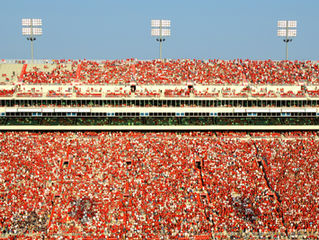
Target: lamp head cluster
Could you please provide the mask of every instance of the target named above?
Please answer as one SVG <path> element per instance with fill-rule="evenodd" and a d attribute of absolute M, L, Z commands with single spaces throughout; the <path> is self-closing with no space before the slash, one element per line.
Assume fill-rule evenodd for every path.
<path fill-rule="evenodd" d="M 297 21 L 293 21 L 281 20 L 277 22 L 277 28 L 278 26 L 277 32 L 277 36 L 281 37 L 285 37 L 285 39 L 283 41 L 287 43 L 292 41 L 292 37 L 296 37 L 297 35 L 297 29 L 296 31 L 297 25 Z"/>
<path fill-rule="evenodd" d="M 41 36 L 42 34 L 42 19 L 22 19 L 22 35 L 27 36 L 27 40 L 33 41 L 37 40 L 35 36 Z"/>
<path fill-rule="evenodd" d="M 153 36 L 160 37 L 155 40 L 162 42 L 163 40 L 165 42 L 164 37 L 167 37 L 171 35 L 171 31 L 170 29 L 171 25 L 171 21 L 169 20 L 151 20 L 151 27 L 152 27 L 151 31 L 151 35 Z M 162 39 L 162 41 L 160 40 Z"/>

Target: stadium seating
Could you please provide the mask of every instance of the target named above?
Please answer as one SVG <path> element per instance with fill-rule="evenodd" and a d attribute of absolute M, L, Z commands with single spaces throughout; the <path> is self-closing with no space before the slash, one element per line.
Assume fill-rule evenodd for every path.
<path fill-rule="evenodd" d="M 319 239 L 319 218 L 319 184 L 318 163 L 319 135 L 316 131 L 260 132 L 71 132 L 7 132 L 0 132 L 0 239 L 182 239 L 186 240 L 223 239 Z M 308 99 L 319 97 L 319 63 L 308 61 L 207 60 L 152 60 L 146 61 L 133 59 L 105 61 L 83 60 L 76 61 L 63 59 L 50 61 L 40 64 L 0 64 L 0 95 L 2 108 L 13 107 L 123 107 L 197 107 L 200 102 L 206 102 L 203 107 L 230 107 L 231 102 L 236 102 L 236 108 L 277 107 L 272 98 L 285 98 L 285 108 L 298 107 L 297 99 L 304 101 L 302 107 L 317 108 L 319 103 Z M 147 111 L 148 117 L 138 111 L 123 115 L 108 115 L 97 112 L 94 116 L 62 114 L 58 116 L 26 114 L 18 108 L 18 115 L 11 115 L 10 111 L 3 112 L 0 125 L 14 128 L 26 125 L 41 126 L 107 126 L 117 125 L 162 126 L 274 125 L 278 126 L 289 125 L 317 126 L 319 121 L 315 112 L 304 117 L 263 115 L 259 117 L 220 115 L 196 115 L 187 108 L 182 118 L 170 112 L 160 116 L 157 112 Z M 198 101 L 192 98 L 212 98 Z M 177 106 L 175 98 L 182 98 Z M 156 99 L 142 99 L 149 96 Z"/>
<path fill-rule="evenodd" d="M 5 89 L 1 89 L 3 90 L 0 90 L 0 97 L 12 97 L 15 91 L 14 89 L 8 89 L 10 90 Z"/>
<path fill-rule="evenodd" d="M 275 98 L 306 98 L 318 97 L 319 71 L 317 63 L 309 61 L 304 62 L 298 61 L 271 61 L 233 60 L 229 61 L 217 60 L 210 60 L 206 61 L 185 59 L 181 60 L 169 60 L 165 61 L 153 60 L 146 61 L 131 59 L 110 61 L 68 60 L 51 60 L 41 64 L 24 64 L 0 63 L 0 90 L 0 97 L 86 97 L 100 98 L 105 97 L 207 97 L 240 98 L 254 97 Z M 130 85 L 136 85 L 136 91 L 131 92 Z M 32 92 L 33 88 L 38 90 L 41 85 L 41 91 L 36 93 Z M 14 88 L 14 92 L 5 92 Z"/>
<path fill-rule="evenodd" d="M 9 84 L 11 84 L 18 81 L 20 76 L 21 71 L 22 73 L 22 68 L 23 64 L 1 63 L 0 64 L 0 85 Z"/>
<path fill-rule="evenodd" d="M 310 61 L 305 62 L 297 61 L 292 62 L 286 61 L 270 61 L 234 60 L 230 61 L 216 60 L 203 61 L 201 60 L 169 60 L 165 62 L 157 60 L 143 61 L 129 59 L 127 60 L 119 60 L 98 62 L 85 60 L 81 61 L 57 61 L 51 66 L 37 66 L 27 69 L 22 78 L 24 83 L 31 84 L 69 84 L 73 82 L 78 82 L 84 84 L 93 84 L 98 85 L 105 84 L 126 85 L 134 82 L 139 85 L 179 85 L 183 84 L 208 85 L 238 85 L 242 84 L 263 85 L 296 85 L 300 84 L 315 85 L 319 85 L 319 73 L 318 64 Z"/>
<path fill-rule="evenodd" d="M 317 132 L 257 132 L 253 133 L 239 132 L 186 132 L 182 133 L 166 132 L 48 132 L 41 133 L 30 132 L 1 132 L 0 175 L 0 237 L 23 236 L 27 239 L 38 239 L 42 237 L 70 239 L 76 237 L 87 239 L 105 238 L 110 239 L 159 239 L 165 237 L 172 239 L 228 239 L 232 236 L 254 238 L 275 238 L 280 236 L 284 239 L 297 235 L 299 239 L 314 239 L 318 237 L 319 222 L 318 203 L 319 192 L 318 159 L 319 140 Z"/>
<path fill-rule="evenodd" d="M 78 61 L 65 62 L 64 60 L 60 60 L 55 62 L 50 65 L 40 64 L 42 65 L 31 66 L 28 68 L 22 77 L 23 82 L 29 84 L 68 84 L 76 80 L 77 75 L 76 74 L 77 67 Z M 47 67 L 50 66 L 50 70 L 49 67 Z"/>

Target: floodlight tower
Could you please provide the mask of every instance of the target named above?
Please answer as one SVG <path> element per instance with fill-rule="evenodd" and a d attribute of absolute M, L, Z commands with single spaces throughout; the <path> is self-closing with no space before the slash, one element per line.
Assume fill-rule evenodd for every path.
<path fill-rule="evenodd" d="M 286 60 L 288 60 L 288 43 L 292 41 L 292 37 L 296 37 L 297 33 L 297 29 L 296 31 L 297 25 L 297 21 L 289 21 L 285 20 L 283 21 L 281 20 L 277 22 L 278 31 L 277 29 L 277 36 L 286 38 L 282 40 L 286 43 Z"/>
<path fill-rule="evenodd" d="M 151 27 L 152 27 L 151 31 L 151 35 L 157 37 L 156 40 L 157 41 L 160 43 L 160 59 L 162 59 L 162 44 L 165 40 L 165 37 L 167 37 L 171 35 L 170 29 L 171 25 L 171 21 L 169 20 L 151 20 Z"/>
<path fill-rule="evenodd" d="M 22 19 L 22 27 L 23 25 L 22 31 L 22 35 L 27 36 L 27 41 L 28 39 L 31 43 L 31 54 L 32 64 L 34 60 L 34 56 L 33 43 L 36 39 L 36 36 L 41 36 L 42 34 L 42 27 L 41 29 L 42 23 L 42 19 Z"/>

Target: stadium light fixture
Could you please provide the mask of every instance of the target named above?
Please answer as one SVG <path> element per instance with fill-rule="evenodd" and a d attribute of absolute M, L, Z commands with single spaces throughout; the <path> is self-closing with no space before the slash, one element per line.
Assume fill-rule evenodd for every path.
<path fill-rule="evenodd" d="M 32 64 L 34 60 L 34 56 L 33 43 L 36 39 L 36 36 L 41 36 L 42 34 L 42 19 L 32 19 L 28 18 L 26 19 L 22 19 L 22 35 L 27 37 L 27 41 L 28 39 L 31 43 L 31 54 Z"/>
<path fill-rule="evenodd" d="M 283 41 L 286 43 L 286 60 L 288 60 L 288 43 L 292 41 L 292 37 L 296 37 L 297 35 L 297 29 L 296 31 L 297 25 L 297 21 L 293 21 L 281 20 L 277 22 L 277 28 L 278 26 L 277 32 L 277 36 L 282 37 L 284 37 Z"/>
<path fill-rule="evenodd" d="M 160 59 L 162 59 L 162 44 L 165 40 L 165 37 L 169 37 L 171 34 L 170 28 L 171 26 L 171 21 L 169 20 L 151 20 L 151 35 L 157 37 L 156 40 L 157 41 L 160 43 Z"/>

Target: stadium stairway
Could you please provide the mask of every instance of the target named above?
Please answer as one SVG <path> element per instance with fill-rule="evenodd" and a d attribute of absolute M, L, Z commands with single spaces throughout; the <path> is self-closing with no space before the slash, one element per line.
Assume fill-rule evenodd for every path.
<path fill-rule="evenodd" d="M 266 169 L 268 164 L 264 161 L 264 159 L 259 156 L 259 150 L 255 142 L 253 145 L 256 149 L 256 163 L 260 168 L 263 174 L 264 182 L 265 180 L 266 185 L 275 198 L 276 202 L 277 208 L 280 214 L 281 225 L 285 228 L 285 232 L 288 237 L 288 232 L 286 227 L 286 223 L 283 216 L 283 212 L 281 206 L 281 198 L 278 192 L 272 187 L 268 178 Z"/>
<path fill-rule="evenodd" d="M 76 73 L 76 80 L 79 80 L 81 71 L 81 63 L 80 63 L 77 68 Z"/>
<path fill-rule="evenodd" d="M 21 71 L 20 75 L 20 79 L 22 80 L 24 75 L 26 72 L 27 66 L 29 65 L 25 64 L 24 64 Z"/>
<path fill-rule="evenodd" d="M 60 175 L 58 183 L 59 185 L 57 193 L 56 192 L 55 196 L 59 196 L 61 197 L 62 192 L 62 188 L 64 180 L 64 172 L 63 170 L 65 159 L 61 158 L 59 169 L 60 169 Z M 47 227 L 47 229 L 49 229 L 52 223 L 54 212 L 55 214 L 55 201 L 56 197 L 53 197 L 55 198 L 50 200 L 54 203 L 53 204 L 49 220 Z M 72 158 L 71 160 L 66 162 L 68 162 L 67 172 L 69 172 L 72 162 Z M 69 160 L 69 148 L 68 146 L 67 156 L 67 160 Z"/>

